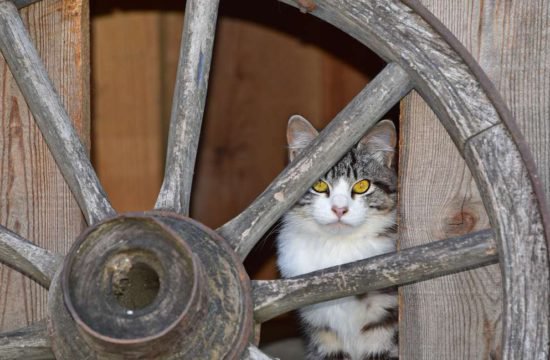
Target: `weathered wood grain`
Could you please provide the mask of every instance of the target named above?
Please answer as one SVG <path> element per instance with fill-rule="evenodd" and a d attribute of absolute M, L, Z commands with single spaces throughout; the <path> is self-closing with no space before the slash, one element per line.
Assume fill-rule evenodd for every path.
<path fill-rule="evenodd" d="M 307 189 L 322 173 L 327 171 L 372 126 L 394 105 L 411 90 L 411 84 L 405 72 L 397 64 L 390 64 L 376 77 L 353 99 L 303 152 L 277 176 L 266 190 L 243 212 L 217 230 L 221 235 L 229 241 L 237 253 L 244 259 L 260 238 L 279 218 Z"/>
<path fill-rule="evenodd" d="M 476 185 L 466 164 L 433 113 L 418 95 L 412 95 L 403 101 L 401 111 L 401 136 L 399 152 L 399 191 L 400 207 L 399 240 L 401 249 L 425 244 L 436 241 L 442 236 L 458 235 L 489 227 L 489 222 Z M 500 270 L 496 265 L 406 286 L 401 288 L 400 329 L 400 355 L 405 359 L 462 359 L 471 358 L 488 359 L 490 354 L 496 355 L 500 344 L 502 308 Z M 424 346 L 413 346 L 415 342 Z"/>
<path fill-rule="evenodd" d="M 51 281 L 55 273 L 61 265 L 63 259 L 61 255 L 52 253 L 34 244 L 12 232 L 0 225 L 0 262 L 4 263 L 18 271 L 29 276 L 46 288 L 48 288 Z"/>
<path fill-rule="evenodd" d="M 85 225 L 81 211 L 57 167 L 6 63 L 0 57 L 0 224 L 39 246 L 55 253 L 64 254 Z M 80 0 L 46 0 L 21 10 L 21 14 L 47 70 L 84 142 L 88 145 L 89 133 L 89 101 L 88 76 L 89 72 L 88 43 L 88 3 Z M 8 331 L 28 325 L 45 317 L 47 294 L 43 286 L 6 266 L 0 265 L 0 331 Z"/>
<path fill-rule="evenodd" d="M 476 136 L 468 142 L 464 155 L 471 168 L 478 168 L 474 174 L 480 187 L 481 193 L 490 216 L 499 221 L 493 221 L 494 233 L 500 233 L 501 243 L 499 247 L 503 277 L 502 281 L 507 300 L 504 304 L 503 326 L 504 338 L 502 351 L 505 359 L 523 359 L 529 354 L 535 354 L 536 359 L 547 359 L 550 355 L 549 348 L 550 328 L 550 277 L 548 255 L 542 222 L 538 208 L 536 194 L 525 188 L 530 180 L 526 169 L 517 155 L 516 146 L 504 126 L 496 126 Z M 534 334 L 530 338 L 524 334 Z"/>
<path fill-rule="evenodd" d="M 47 332 L 45 320 L 22 329 L 19 329 L 12 332 L 0 334 L 0 357 L 4 360 L 46 360 L 55 359 Z"/>
<path fill-rule="evenodd" d="M 191 0 L 186 3 L 183 33 L 172 110 L 168 142 L 168 146 L 164 180 L 156 203 L 154 208 L 173 211 L 184 215 L 188 215 L 195 162 L 198 144 L 207 92 L 219 0 Z"/>
<path fill-rule="evenodd" d="M 477 60 L 507 101 L 534 151 L 541 175 L 548 174 L 548 145 L 550 140 L 548 124 L 550 99 L 547 95 L 550 84 L 548 46 L 550 39 L 547 32 L 550 8 L 545 1 L 528 1 L 521 4 L 501 1 L 460 1 L 449 3 L 428 0 L 423 2 L 459 39 Z M 403 297 L 400 333 L 401 355 L 407 358 L 452 359 L 501 357 L 502 306 L 501 277 L 495 268 L 488 268 L 404 287 L 402 291 Z M 437 234 L 454 223 L 452 227 L 464 230 L 469 226 L 479 227 L 479 221 L 486 222 L 480 215 L 478 191 L 471 182 L 471 176 L 458 154 L 447 142 L 442 128 L 432 123 L 436 119 L 417 96 L 406 100 L 402 109 L 405 117 L 402 122 L 400 197 L 402 201 L 401 236 L 402 246 L 418 245 L 420 239 L 437 238 Z M 548 194 L 550 183 L 547 176 L 541 176 Z M 510 352 L 513 358 L 522 358 L 516 353 Z M 433 185 L 428 188 L 424 185 L 424 181 Z M 420 348 L 415 343 L 426 344 Z M 524 346 L 513 345 L 518 350 Z M 494 158 L 499 164 L 502 158 Z"/>
<path fill-rule="evenodd" d="M 14 4 L 7 0 L 1 0 L 0 5 L 0 49 L 29 106 L 49 148 L 58 166 L 81 208 L 88 223 L 91 224 L 115 214 L 99 182 L 90 162 L 85 148 L 81 142 L 62 103 L 49 78 L 46 70 L 38 53 L 35 48 Z"/>
<path fill-rule="evenodd" d="M 342 265 L 283 280 L 253 281 L 253 292 L 255 316 L 256 321 L 263 322 L 283 313 L 308 305 L 341 297 L 361 294 L 371 291 L 416 282 L 498 262 L 496 244 L 490 229 L 467 235 L 435 242 L 426 245 L 410 248 L 397 252 L 378 256 Z"/>

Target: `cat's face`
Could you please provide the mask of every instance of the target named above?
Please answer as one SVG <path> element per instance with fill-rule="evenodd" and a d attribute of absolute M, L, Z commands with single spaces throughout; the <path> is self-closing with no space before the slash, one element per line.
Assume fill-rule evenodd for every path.
<path fill-rule="evenodd" d="M 315 225 L 326 231 L 334 233 L 345 233 L 364 226 L 375 226 L 381 222 L 393 221 L 393 212 L 396 200 L 396 178 L 395 173 L 391 165 L 395 146 L 395 129 L 391 121 L 383 121 L 378 124 L 332 168 L 312 186 L 309 190 L 295 205 L 291 211 L 291 219 Z M 289 154 L 291 159 L 313 139 L 319 134 L 304 118 L 293 116 L 289 122 L 287 134 L 290 150 Z"/>

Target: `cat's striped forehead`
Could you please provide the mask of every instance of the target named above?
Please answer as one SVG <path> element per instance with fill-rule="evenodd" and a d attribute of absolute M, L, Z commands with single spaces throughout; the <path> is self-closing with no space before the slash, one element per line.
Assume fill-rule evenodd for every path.
<path fill-rule="evenodd" d="M 374 156 L 366 151 L 355 146 L 337 163 L 326 173 L 323 179 L 330 183 L 334 183 L 343 178 L 350 184 L 362 179 L 369 179 L 370 181 L 380 183 L 389 189 L 393 191 L 396 185 L 396 179 L 394 171 L 380 163 Z"/>

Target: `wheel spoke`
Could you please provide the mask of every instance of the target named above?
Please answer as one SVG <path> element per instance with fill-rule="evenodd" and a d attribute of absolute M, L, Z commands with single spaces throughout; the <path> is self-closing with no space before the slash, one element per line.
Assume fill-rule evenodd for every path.
<path fill-rule="evenodd" d="M 353 144 L 357 143 L 366 131 L 371 127 L 393 106 L 410 91 L 412 86 L 408 76 L 404 70 L 394 63 L 390 64 L 361 91 L 312 142 L 310 146 L 302 151 L 286 169 L 278 175 L 264 192 L 243 212 L 217 230 L 221 235 L 229 241 L 235 250 L 244 259 L 256 243 L 261 237 L 278 219 L 282 214 L 304 194 L 307 189 L 321 174 L 325 172 L 338 161 Z"/>
<path fill-rule="evenodd" d="M 252 344 L 250 344 L 248 348 L 247 353 L 243 358 L 245 360 L 278 360 L 269 356 Z"/>
<path fill-rule="evenodd" d="M 72 192 L 80 206 L 88 223 L 92 224 L 104 218 L 111 216 L 114 212 L 105 194 L 93 169 L 85 149 L 80 140 L 63 105 L 52 84 L 14 4 L 10 1 L 0 0 L 0 49 L 28 105 L 59 168 Z"/>
<path fill-rule="evenodd" d="M 404 250 L 329 268 L 292 278 L 272 281 L 253 281 L 254 312 L 256 321 L 263 322 L 283 313 L 308 305 L 337 298 L 365 293 L 394 286 L 408 284 L 498 262 L 498 255 L 492 230 L 485 230 L 463 236 L 435 242 L 426 245 L 409 248 Z"/>
<path fill-rule="evenodd" d="M 195 160 L 205 104 L 212 53 L 219 0 L 188 0 L 186 6 L 183 32 L 171 118 L 164 180 L 155 207 L 157 209 L 170 210 L 184 215 L 188 215 Z"/>
<path fill-rule="evenodd" d="M 1 358 L 5 360 L 26 359 L 39 359 L 43 360 L 48 359 L 56 359 L 51 349 L 50 341 L 47 332 L 45 320 L 27 327 L 8 333 L 0 334 L 0 350 Z"/>
<path fill-rule="evenodd" d="M 48 288 L 55 273 L 61 265 L 63 258 L 61 255 L 50 252 L 26 240 L 2 226 L 0 226 L 0 262 L 4 263 L 18 271 L 27 275 L 34 279 L 44 287 Z"/>

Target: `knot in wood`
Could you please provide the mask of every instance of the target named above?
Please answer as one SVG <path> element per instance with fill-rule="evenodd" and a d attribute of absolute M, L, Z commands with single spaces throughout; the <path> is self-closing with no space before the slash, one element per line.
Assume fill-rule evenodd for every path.
<path fill-rule="evenodd" d="M 464 235 L 469 233 L 473 231 L 477 224 L 479 220 L 479 216 L 474 212 L 467 209 L 463 209 L 450 215 L 444 218 L 443 230 L 445 237 L 454 237 Z"/>

